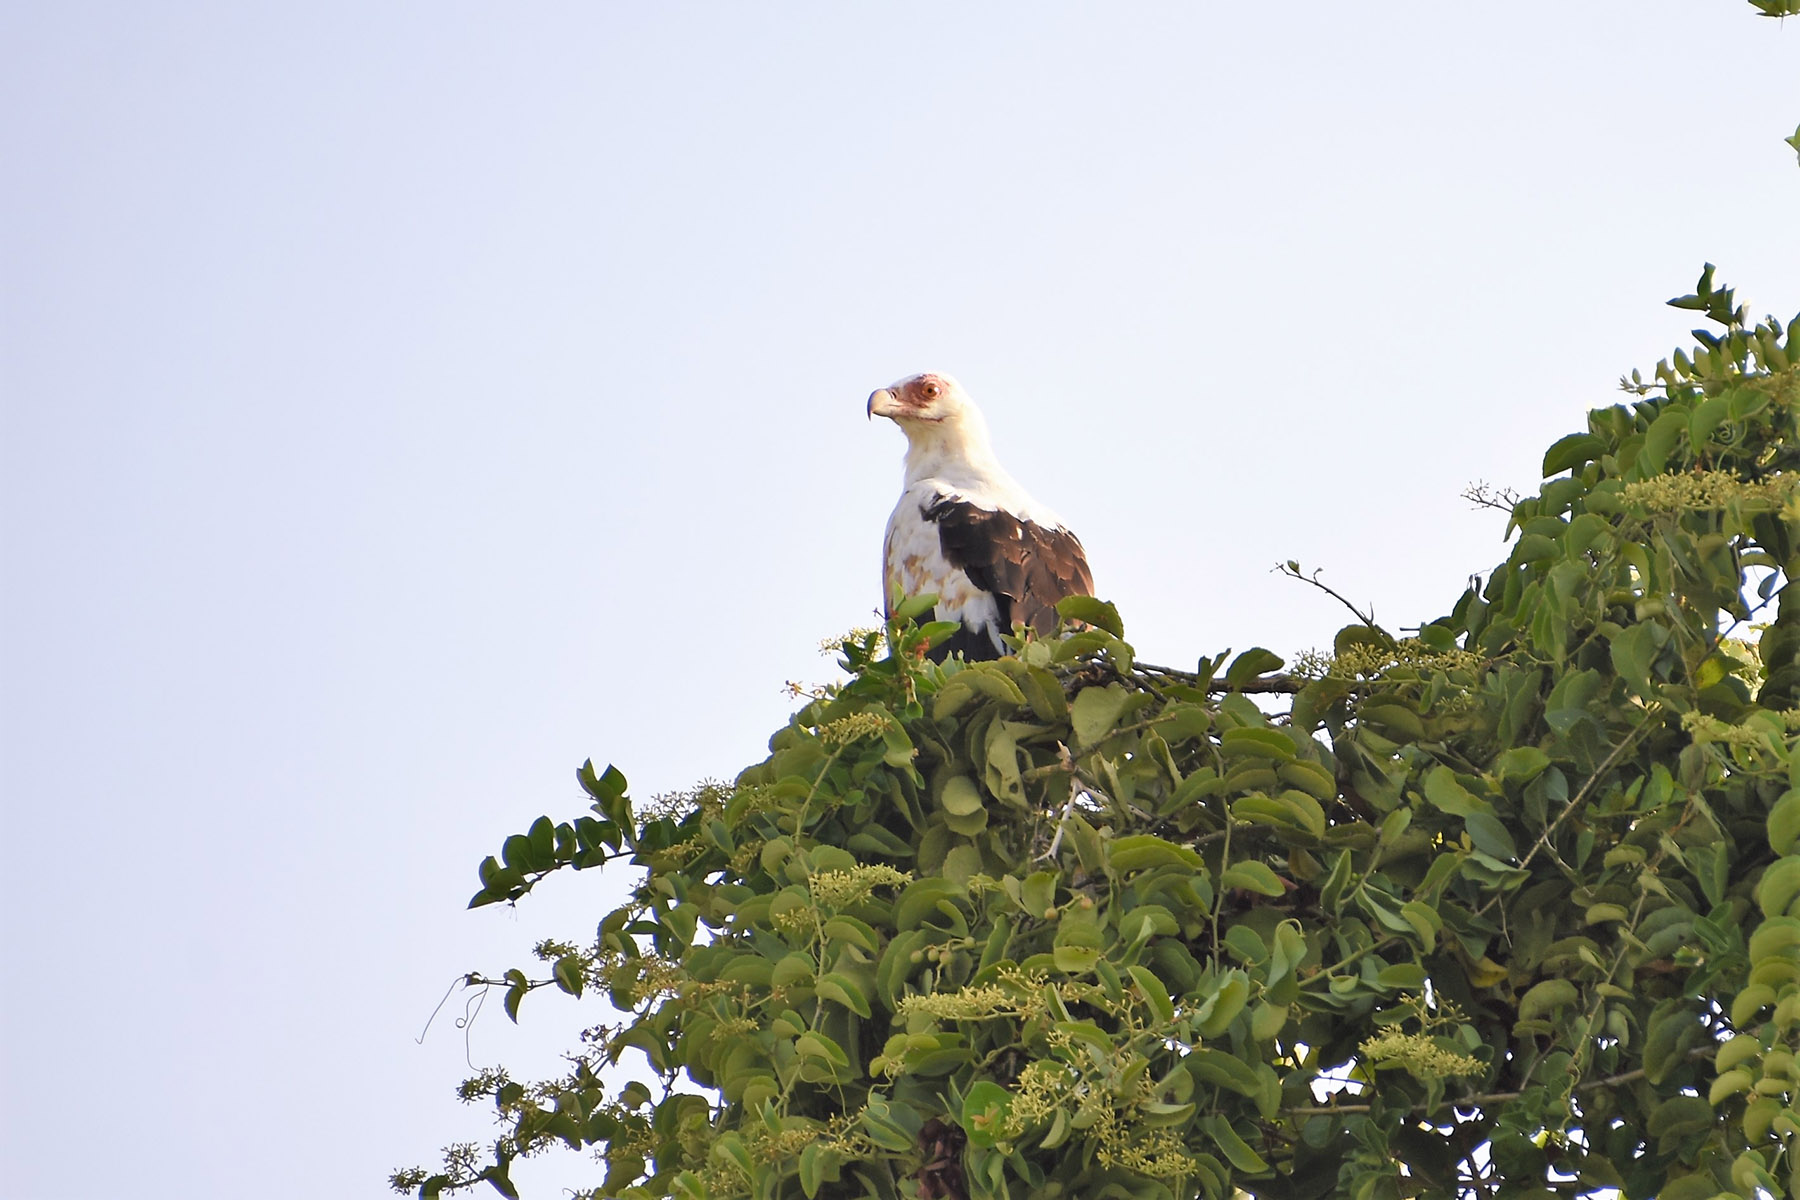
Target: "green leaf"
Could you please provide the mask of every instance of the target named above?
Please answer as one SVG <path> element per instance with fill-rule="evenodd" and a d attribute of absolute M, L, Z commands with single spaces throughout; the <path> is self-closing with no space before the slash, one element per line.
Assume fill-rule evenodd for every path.
<path fill-rule="evenodd" d="M 1091 747 L 1102 740 L 1115 726 L 1130 699 L 1130 694 L 1122 684 L 1114 683 L 1103 687 L 1091 686 L 1082 689 L 1076 696 L 1071 706 L 1071 722 L 1077 745 L 1083 749 Z"/>
<path fill-rule="evenodd" d="M 1165 1023 L 1174 1020 L 1174 1007 L 1167 988 L 1155 974 L 1144 966 L 1130 965 L 1127 970 L 1144 996 L 1146 1001 L 1158 1021 Z"/>
<path fill-rule="evenodd" d="M 1766 819 L 1768 838 L 1770 845 L 1776 854 L 1785 856 L 1793 852 L 1800 839 L 1800 787 L 1785 791 L 1771 808 Z M 1800 763 L 1800 755 L 1794 755 L 1795 762 Z"/>
<path fill-rule="evenodd" d="M 1123 624 L 1115 606 L 1111 603 L 1088 596 L 1069 596 L 1058 602 L 1055 609 L 1064 621 L 1082 622 L 1103 630 L 1116 638 L 1123 639 L 1124 635 Z"/>
<path fill-rule="evenodd" d="M 1497 756 L 1494 762 L 1494 770 L 1502 780 L 1524 783 L 1534 779 L 1550 765 L 1550 759 L 1542 750 L 1534 746 L 1521 746 L 1506 750 Z"/>
<path fill-rule="evenodd" d="M 484 1179 L 501 1195 L 511 1200 L 519 1200 L 519 1193 L 508 1176 L 508 1163 L 497 1163 L 484 1170 L 479 1178 Z"/>
<path fill-rule="evenodd" d="M 1026 804 L 1020 765 L 1020 751 L 1018 737 L 1031 731 L 1033 727 L 1027 724 L 997 719 L 987 726 L 986 757 L 983 781 L 991 794 L 1003 801 L 1022 808 Z"/>
<path fill-rule="evenodd" d="M 1650 1114 L 1646 1129 L 1652 1137 L 1693 1133 L 1710 1129 L 1714 1122 L 1713 1108 L 1704 1097 L 1679 1095 L 1661 1102 Z"/>
<path fill-rule="evenodd" d="M 1197 1048 L 1190 1051 L 1182 1061 L 1200 1083 L 1226 1087 L 1244 1096 L 1256 1098 L 1262 1090 L 1262 1083 L 1255 1070 L 1232 1054 L 1208 1048 Z"/>
<path fill-rule="evenodd" d="M 914 847 L 882 825 L 866 825 L 851 834 L 845 842 L 845 847 L 852 852 L 864 856 L 874 855 L 892 858 L 911 858 L 914 854 Z"/>
<path fill-rule="evenodd" d="M 1269 1171 L 1269 1165 L 1232 1127 L 1229 1122 L 1222 1114 L 1214 1113 L 1202 1119 L 1201 1126 L 1235 1169 L 1251 1174 L 1261 1174 Z"/>
<path fill-rule="evenodd" d="M 1052 660 L 1059 663 L 1065 663 L 1083 656 L 1105 651 L 1112 659 L 1120 672 L 1129 672 L 1134 659 L 1134 653 L 1129 644 L 1101 629 L 1093 628 L 1062 637 L 1052 649 Z"/>
<path fill-rule="evenodd" d="M 1651 622 L 1640 622 L 1625 629 L 1611 639 L 1610 648 L 1611 658 L 1615 671 L 1641 696 L 1651 699 L 1655 693 L 1650 671 L 1660 648 L 1668 636 L 1666 628 Z"/>
<path fill-rule="evenodd" d="M 1565 979 L 1548 979 L 1540 982 L 1527 991 L 1519 1001 L 1518 1015 L 1521 1020 L 1529 1020 L 1546 1018 L 1563 1009 L 1574 1005 L 1580 997 L 1574 985 Z"/>
<path fill-rule="evenodd" d="M 1283 1005 L 1292 1003 L 1297 997 L 1296 970 L 1308 951 L 1308 945 L 1297 921 L 1290 919 L 1279 923 L 1274 930 L 1267 978 L 1265 984 L 1265 996 L 1270 1002 Z"/>
<path fill-rule="evenodd" d="M 1117 1049 L 1108 1033 L 1097 1024 L 1090 1021 L 1060 1021 L 1055 1023 L 1054 1028 L 1060 1033 L 1076 1041 L 1082 1042 L 1104 1055 L 1109 1057 L 1116 1053 Z"/>
<path fill-rule="evenodd" d="M 1153 727 L 1171 746 L 1205 735 L 1211 727 L 1211 714 L 1202 705 L 1193 703 L 1175 703 L 1162 710 Z"/>
<path fill-rule="evenodd" d="M 579 997 L 582 995 L 585 982 L 585 973 L 582 961 L 578 955 L 566 955 L 557 959 L 551 972 L 558 987 L 566 993 Z"/>
<path fill-rule="evenodd" d="M 1225 730 L 1220 736 L 1221 752 L 1228 757 L 1258 757 L 1277 760 L 1285 764 L 1296 757 L 1293 740 L 1281 730 L 1253 726 Z"/>
<path fill-rule="evenodd" d="M 934 593 L 925 593 L 905 599 L 894 608 L 891 619 L 897 623 L 916 620 L 934 609 L 939 597 Z"/>
<path fill-rule="evenodd" d="M 1284 659 L 1263 647 L 1253 647 L 1235 658 L 1226 670 L 1225 679 L 1227 685 L 1234 688 L 1242 686 L 1261 676 L 1279 670 L 1284 664 Z"/>
<path fill-rule="evenodd" d="M 1203 861 L 1198 853 L 1188 847 L 1175 844 L 1153 835 L 1143 834 L 1115 838 L 1107 845 L 1106 856 L 1109 869 L 1120 874 L 1166 865 L 1178 865 L 1194 870 L 1202 869 Z"/>
<path fill-rule="evenodd" d="M 1305 760 L 1298 760 L 1282 764 L 1277 769 L 1278 776 L 1284 782 L 1317 800 L 1329 802 L 1336 799 L 1338 792 L 1337 780 L 1330 770 L 1320 764 Z"/>
<path fill-rule="evenodd" d="M 1351 853 L 1347 850 L 1342 850 L 1337 853 L 1325 882 L 1320 889 L 1320 907 L 1322 912 L 1329 916 L 1335 916 L 1339 908 L 1344 890 L 1347 885 L 1352 869 Z"/>
<path fill-rule="evenodd" d="M 1512 862 L 1517 861 L 1518 853 L 1512 835 L 1500 820 L 1489 812 L 1475 810 L 1465 816 L 1465 826 L 1474 845 L 1483 852 L 1503 861 Z"/>
<path fill-rule="evenodd" d="M 903 1104 L 890 1105 L 878 1096 L 872 1095 L 864 1112 L 862 1120 L 865 1129 L 873 1141 L 885 1149 L 896 1152 L 906 1152 L 916 1148 L 919 1125 L 915 1110 L 909 1105 Z M 753 1177 L 751 1170 L 745 1170 L 746 1179 Z"/>
<path fill-rule="evenodd" d="M 1677 410 L 1662 412 L 1651 424 L 1646 434 L 1643 448 L 1639 455 L 1638 466 L 1645 475 L 1655 475 L 1663 472 L 1670 454 L 1687 428 L 1688 422 L 1686 414 Z"/>
<path fill-rule="evenodd" d="M 1027 699 L 1016 683 L 997 664 L 977 663 L 956 676 L 956 682 L 970 686 L 982 694 L 1013 707 L 1024 707 Z"/>
<path fill-rule="evenodd" d="M 966 775 L 957 775 L 947 781 L 940 797 L 940 804 L 946 812 L 959 816 L 966 816 L 979 811 L 985 806 L 981 792 L 973 779 Z"/>
<path fill-rule="evenodd" d="M 1397 963 L 1381 969 L 1377 974 L 1376 982 L 1384 989 L 1415 992 L 1422 987 L 1427 978 L 1426 970 L 1417 963 Z"/>
<path fill-rule="evenodd" d="M 1546 478 L 1582 465 L 1600 456 L 1606 449 L 1601 439 L 1591 434 L 1572 434 L 1554 442 L 1543 458 L 1541 475 Z"/>
<path fill-rule="evenodd" d="M 1755 415 L 1767 407 L 1772 398 L 1765 390 L 1758 388 L 1740 388 L 1728 394 L 1728 415 L 1733 420 L 1742 420 Z"/>
<path fill-rule="evenodd" d="M 798 1170 L 801 1187 L 808 1200 L 816 1197 L 825 1183 L 837 1179 L 839 1175 L 838 1164 L 841 1152 L 821 1141 L 814 1141 L 803 1148 L 800 1154 Z M 692 1200 L 702 1200 L 698 1195 Z"/>
<path fill-rule="evenodd" d="M 1269 959 L 1269 948 L 1260 935 L 1248 925 L 1240 923 L 1231 926 L 1226 932 L 1223 939 L 1227 947 L 1242 961 L 1254 964 L 1261 964 Z"/>
<path fill-rule="evenodd" d="M 837 1003 L 864 1018 L 870 1017 L 871 1011 L 869 1003 L 857 982 L 844 974 L 833 972 L 820 977 L 815 984 L 815 990 L 819 996 Z"/>
<path fill-rule="evenodd" d="M 1241 889 L 1272 897 L 1278 897 L 1286 894 L 1286 889 L 1278 876 L 1266 864 L 1253 860 L 1245 860 L 1232 864 L 1220 876 L 1220 889 Z"/>
<path fill-rule="evenodd" d="M 1725 395 L 1707 397 L 1696 405 L 1689 421 L 1689 435 L 1691 445 L 1696 448 L 1703 447 L 1720 425 L 1727 419 L 1729 402 Z"/>
<path fill-rule="evenodd" d="M 1409 741 L 1419 741 L 1424 739 L 1424 728 L 1418 714 L 1405 704 L 1395 703 L 1369 702 L 1357 707 L 1357 715 L 1360 720 Z"/>
<path fill-rule="evenodd" d="M 816 1031 L 807 1031 L 794 1040 L 794 1048 L 802 1057 L 818 1059 L 835 1067 L 847 1067 L 849 1063 L 848 1057 L 836 1041 Z"/>
<path fill-rule="evenodd" d="M 783 988 L 795 985 L 808 986 L 814 982 L 817 966 L 811 955 L 803 951 L 791 951 L 774 963 L 770 982 L 772 987 Z M 797 909 L 804 911 L 804 905 L 795 905 Z"/>
<path fill-rule="evenodd" d="M 1137 1111 L 1144 1125 L 1151 1127 L 1185 1124 L 1198 1108 L 1193 1102 L 1175 1103 L 1157 1101 L 1147 1101 L 1140 1104 Z"/>
<path fill-rule="evenodd" d="M 1448 766 L 1439 765 L 1427 773 L 1424 782 L 1424 791 L 1426 799 L 1437 808 L 1452 815 L 1466 818 L 1472 813 L 1480 812 L 1492 816 L 1492 808 L 1486 802 L 1467 790 L 1457 779 L 1455 773 Z"/>
<path fill-rule="evenodd" d="M 1068 944 L 1054 946 L 1052 954 L 1053 960 L 1057 969 L 1071 975 L 1082 975 L 1091 972 L 1100 958 L 1100 950 L 1096 947 Z"/>
<path fill-rule="evenodd" d="M 1249 996 L 1249 982 L 1241 970 L 1233 970 L 1226 975 L 1215 992 L 1196 1013 L 1200 1020 L 1200 1031 L 1203 1037 L 1214 1038 L 1222 1036 L 1245 1007 Z"/>
<path fill-rule="evenodd" d="M 926 876 L 915 881 L 907 886 L 895 903 L 894 924 L 897 930 L 917 929 L 931 917 L 944 918 L 939 905 L 949 905 L 952 899 L 962 899 L 967 893 L 964 887 L 948 879 L 935 876 Z"/>
<path fill-rule="evenodd" d="M 826 920 L 821 928 L 821 934 L 827 941 L 853 945 L 871 954 L 877 953 L 880 944 L 879 937 L 870 925 L 852 916 L 841 914 Z"/>
<path fill-rule="evenodd" d="M 960 1118 L 960 1123 L 972 1146 L 985 1148 L 993 1145 L 1005 1131 L 1012 1104 L 1012 1094 L 991 1080 L 979 1080 L 972 1085 L 964 1097 Z"/>
<path fill-rule="evenodd" d="M 980 850 L 974 845 L 965 844 L 953 847 L 945 857 L 942 869 L 946 878 L 958 884 L 966 885 L 969 880 L 981 871 L 982 864 Z"/>
<path fill-rule="evenodd" d="M 1399 916 L 1410 925 L 1428 954 L 1435 949 L 1437 932 L 1442 928 L 1442 919 L 1437 910 L 1422 901 L 1409 900 L 1401 905 Z"/>
<path fill-rule="evenodd" d="M 591 760 L 586 760 L 577 772 L 578 781 L 585 791 L 598 803 L 603 815 L 615 820 L 620 819 L 617 805 L 628 789 L 626 778 L 615 766 L 609 765 L 602 774 L 596 776 Z"/>

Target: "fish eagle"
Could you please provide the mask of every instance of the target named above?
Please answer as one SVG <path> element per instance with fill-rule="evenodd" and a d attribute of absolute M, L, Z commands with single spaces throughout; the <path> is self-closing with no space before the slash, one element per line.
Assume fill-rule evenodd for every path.
<path fill-rule="evenodd" d="M 962 629 L 930 652 L 936 661 L 958 651 L 970 660 L 998 658 L 1008 651 L 1002 639 L 1019 623 L 1047 633 L 1057 625 L 1056 602 L 1072 595 L 1092 595 L 1092 581 L 1082 544 L 1055 513 L 1036 501 L 1000 466 L 991 449 L 986 424 L 966 391 L 950 376 L 925 372 L 876 391 L 868 399 L 867 413 L 894 419 L 908 439 L 902 495 L 887 524 L 884 545 L 883 597 L 889 616 L 898 597 L 936 594 L 935 618 L 960 623 Z"/>

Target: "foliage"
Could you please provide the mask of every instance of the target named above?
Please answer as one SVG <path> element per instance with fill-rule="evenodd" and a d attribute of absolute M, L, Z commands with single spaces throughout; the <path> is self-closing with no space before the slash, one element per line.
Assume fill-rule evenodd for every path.
<path fill-rule="evenodd" d="M 603 917 L 592 945 L 542 943 L 547 978 L 505 973 L 507 1013 L 537 988 L 606 996 L 623 1020 L 588 1031 L 566 1077 L 526 1085 L 493 1070 L 464 1088 L 495 1103 L 503 1132 L 486 1154 L 457 1146 L 443 1172 L 400 1171 L 395 1186 L 427 1196 L 485 1180 L 510 1197 L 509 1163 L 560 1143 L 600 1154 L 594 1197 L 1228 1197 L 1550 1196 L 1604 1189 L 1668 1200 L 1800 1190 L 1800 874 L 1800 604 L 1780 602 L 1800 545 L 1800 368 L 1789 355 L 1800 322 L 1751 325 L 1708 268 L 1694 294 L 1675 300 L 1719 327 L 1625 387 L 1634 397 L 1548 449 L 1541 490 L 1512 506 L 1508 559 L 1411 638 L 1359 622 L 1286 675 L 1268 650 L 1205 659 L 1192 674 L 1138 663 L 1112 606 L 1080 597 L 1062 609 L 1079 626 L 994 663 L 929 663 L 921 651 L 951 627 L 910 622 L 930 601 L 912 601 L 891 626 L 841 643 L 848 681 L 813 696 L 738 780 L 638 810 L 618 770 L 579 772 L 594 815 L 535 825 L 482 864 L 474 905 L 517 901 L 548 874 L 628 857 L 647 874 L 629 904 Z M 605 1081 L 630 1051 L 647 1058 L 659 1085 Z"/>
<path fill-rule="evenodd" d="M 1778 18 L 1790 16 L 1800 16 L 1800 0 L 1747 0 L 1758 12 L 1760 16 Z"/>

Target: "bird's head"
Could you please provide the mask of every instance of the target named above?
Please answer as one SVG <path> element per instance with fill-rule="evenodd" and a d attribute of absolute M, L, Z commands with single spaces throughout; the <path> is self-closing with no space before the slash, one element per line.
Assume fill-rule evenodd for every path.
<path fill-rule="evenodd" d="M 954 378 L 938 373 L 921 373 L 876 391 L 869 397 L 867 411 L 870 417 L 880 415 L 892 419 L 909 431 L 919 423 L 938 425 L 957 422 L 973 410 L 973 404 Z"/>

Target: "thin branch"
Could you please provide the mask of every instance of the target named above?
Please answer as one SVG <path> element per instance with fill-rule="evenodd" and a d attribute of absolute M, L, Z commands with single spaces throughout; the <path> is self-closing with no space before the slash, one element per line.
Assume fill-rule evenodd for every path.
<path fill-rule="evenodd" d="M 1478 507 L 1485 507 L 1511 514 L 1522 497 L 1518 491 L 1510 487 L 1495 487 L 1483 481 L 1477 481 L 1464 489 L 1460 496 Z"/>
<path fill-rule="evenodd" d="M 1290 675 L 1281 674 L 1252 680 L 1237 684 L 1216 680 L 1208 684 L 1208 692 L 1220 692 L 1276 694 L 1298 694 L 1309 682 Z"/>
<path fill-rule="evenodd" d="M 1564 819 L 1585 801 L 1604 775 L 1649 731 L 1655 718 L 1662 715 L 1664 710 L 1659 700 L 1645 706 L 1644 713 L 1637 726 L 1627 734 L 1590 776 L 1575 796 L 1571 798 L 1553 821 L 1546 827 L 1520 862 L 1519 869 L 1526 868 L 1539 851 L 1547 848 L 1549 840 Z M 1777 600 L 1790 584 L 1784 584 L 1751 610 L 1745 618 L 1734 618 L 1732 624 L 1708 640 L 1707 654 L 1716 650 L 1730 634 L 1769 604 Z M 1503 894 L 1497 892 L 1474 914 L 1481 917 L 1502 899 Z"/>
<path fill-rule="evenodd" d="M 1635 728 L 1629 732 L 1599 765 L 1553 820 L 1546 827 L 1532 846 L 1520 860 L 1519 870 L 1525 869 L 1536 855 L 1547 846 L 1551 837 L 1563 821 L 1583 803 L 1605 775 L 1648 731 L 1653 717 L 1660 716 L 1663 709 L 1659 701 L 1646 707 L 1643 717 Z M 1504 893 L 1497 892 L 1475 913 L 1477 917 L 1482 916 L 1503 898 Z"/>
<path fill-rule="evenodd" d="M 1308 987 L 1317 982 L 1324 982 L 1328 985 L 1330 980 L 1345 968 L 1402 940 L 1399 934 L 1389 934 L 1384 937 L 1361 949 L 1354 951 L 1328 968 L 1321 968 L 1303 982 L 1301 986 Z"/>
<path fill-rule="evenodd" d="M 1476 1147 L 1471 1149 L 1458 1160 L 1459 1165 L 1466 1164 L 1468 1168 L 1467 1180 L 1481 1198 L 1493 1196 L 1496 1182 L 1484 1174 L 1481 1166 L 1475 1159 Z M 1490 1172 L 1494 1169 L 1491 1157 L 1487 1165 Z"/>
<path fill-rule="evenodd" d="M 1209 678 L 1205 685 L 1207 691 L 1222 693 L 1229 692 L 1297 694 L 1311 681 L 1286 674 L 1276 674 L 1233 685 L 1217 678 Z M 1145 673 L 1189 682 L 1198 686 L 1204 677 L 1197 673 L 1137 661 L 1134 668 Z"/>
<path fill-rule="evenodd" d="M 1479 1107 L 1518 1099 L 1525 1095 L 1525 1091 L 1508 1091 L 1458 1097 L 1446 1097 L 1431 1105 L 1421 1105 L 1405 1111 L 1427 1114 L 1446 1107 L 1461 1108 Z M 1374 1110 L 1371 1104 L 1335 1104 L 1282 1109 L 1286 1115 L 1304 1116 L 1368 1113 Z M 1613 1087 L 1642 1078 L 1646 1072 L 1644 1068 L 1637 1069 L 1578 1084 L 1574 1091 L 1584 1092 Z M 1695 1048 L 1686 1056 L 1690 1061 L 1714 1054 L 1718 1047 L 1714 1044 Z"/>
<path fill-rule="evenodd" d="M 1344 605 L 1363 624 L 1372 628 L 1378 628 L 1375 622 L 1372 609 L 1366 614 L 1341 594 L 1317 578 L 1323 569 L 1316 570 L 1309 575 L 1304 573 L 1295 559 L 1275 565 L 1273 572 L 1307 583 L 1323 591 Z"/>
<path fill-rule="evenodd" d="M 1069 773 L 1069 795 L 1049 848 L 1037 861 L 1055 860 L 1068 823 L 1073 815 L 1080 788 L 1073 761 L 1066 745 L 1057 743 L 1059 762 L 1053 765 L 1055 770 Z"/>
<path fill-rule="evenodd" d="M 1197 682 L 1202 678 L 1198 673 L 1160 666 L 1140 661 L 1134 661 L 1134 669 L 1141 672 Z"/>

